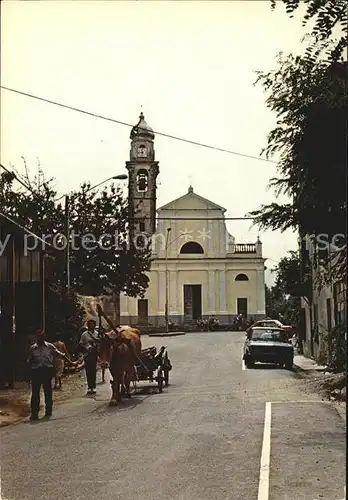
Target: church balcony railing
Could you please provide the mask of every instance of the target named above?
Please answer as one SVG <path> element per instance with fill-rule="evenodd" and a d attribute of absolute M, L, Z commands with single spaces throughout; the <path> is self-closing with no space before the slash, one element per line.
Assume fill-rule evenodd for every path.
<path fill-rule="evenodd" d="M 257 253 L 256 244 L 248 244 L 240 243 L 234 245 L 234 253 L 252 254 L 256 254 Z"/>

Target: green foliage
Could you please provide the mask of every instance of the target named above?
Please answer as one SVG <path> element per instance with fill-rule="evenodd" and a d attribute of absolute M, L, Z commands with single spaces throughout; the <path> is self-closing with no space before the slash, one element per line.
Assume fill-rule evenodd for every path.
<path fill-rule="evenodd" d="M 78 191 L 73 193 L 70 198 L 70 228 L 74 235 L 75 250 L 71 251 L 71 280 L 73 288 L 82 295 L 110 295 L 115 293 L 124 292 L 130 296 L 143 296 L 148 284 L 148 278 L 145 273 L 150 269 L 150 251 L 148 247 L 136 248 L 129 238 L 128 205 L 120 190 L 112 186 L 104 189 L 101 193 L 89 190 L 90 185 L 84 183 Z M 84 234 L 84 244 L 82 240 Z"/>
<path fill-rule="evenodd" d="M 301 297 L 306 297 L 307 290 L 306 283 L 301 276 L 300 260 L 298 254 L 292 251 L 289 255 L 280 260 L 277 267 L 273 270 L 276 274 L 275 285 L 271 288 L 266 287 L 266 315 L 272 317 L 284 316 L 288 322 L 294 325 L 298 325 L 301 305 Z"/>
<path fill-rule="evenodd" d="M 277 196 L 281 194 L 289 196 L 293 203 L 265 205 L 247 215 L 255 217 L 254 223 L 265 229 L 279 229 L 283 231 L 290 228 L 300 230 L 302 234 L 316 235 L 325 234 L 329 242 L 337 234 L 346 234 L 346 189 L 347 175 L 346 171 L 347 117 L 347 63 L 330 63 L 318 62 L 314 65 L 308 60 L 291 55 L 286 58 L 280 55 L 278 60 L 279 66 L 276 71 L 265 73 L 259 72 L 256 83 L 261 83 L 268 94 L 266 102 L 268 107 L 276 113 L 278 119 L 276 128 L 269 133 L 267 146 L 263 151 L 268 158 L 276 153 L 280 154 L 278 166 L 279 177 L 271 179 L 270 186 L 274 188 Z M 346 279 L 346 250 L 344 249 L 335 256 L 336 260 L 330 270 L 330 276 L 326 274 L 326 279 Z"/>
<path fill-rule="evenodd" d="M 333 370 L 334 372 L 339 373 L 343 372 L 347 373 L 347 343 L 346 339 L 347 329 L 347 324 L 337 324 L 332 330 L 326 337 L 327 347 L 327 360 L 329 368 Z"/>
<path fill-rule="evenodd" d="M 312 61 L 316 59 L 314 54 L 318 49 L 318 45 L 324 42 L 324 48 L 327 41 L 333 41 L 333 46 L 330 56 L 332 60 L 336 61 L 342 56 L 347 44 L 346 40 L 347 32 L 347 4 L 346 0 L 282 0 L 288 14 L 292 17 L 297 9 L 301 5 L 306 4 L 306 13 L 303 19 L 303 26 L 306 26 L 309 21 L 315 22 L 311 33 L 313 41 L 309 46 L 306 53 L 307 57 Z M 271 0 L 272 9 L 276 8 L 276 0 Z M 339 32 L 339 37 L 337 40 L 334 36 L 334 31 Z"/>
<path fill-rule="evenodd" d="M 287 256 L 281 259 L 275 269 L 276 274 L 275 287 L 284 293 L 296 298 L 308 298 L 310 295 L 311 283 L 310 276 L 303 275 L 300 258 L 298 252 L 293 251 L 289 251 Z"/>
<path fill-rule="evenodd" d="M 63 333 L 65 338 L 70 338 L 74 336 L 81 326 L 83 322 L 85 312 L 79 301 L 76 293 L 72 292 L 67 295 L 65 287 L 50 285 L 48 288 L 46 298 L 46 309 L 48 312 L 46 319 L 46 330 L 49 336 L 53 338 L 56 333 Z"/>
<path fill-rule="evenodd" d="M 129 226 L 127 221 L 128 207 L 119 189 L 112 185 L 101 192 L 90 190 L 90 184 L 83 184 L 80 189 L 73 193 L 69 200 L 70 213 L 71 251 L 70 257 L 71 265 L 71 289 L 74 293 L 97 296 L 123 292 L 131 296 L 143 295 L 148 285 L 148 279 L 145 273 L 150 269 L 150 253 L 148 248 L 137 250 L 128 240 Z M 47 253 L 47 267 L 50 278 L 48 283 L 60 290 L 66 286 L 66 254 L 64 240 L 66 219 L 64 206 L 55 202 L 57 194 L 52 185 L 52 180 L 46 180 L 41 176 L 31 181 L 27 173 L 26 185 L 30 185 L 31 191 L 16 188 L 13 177 L 6 173 L 0 176 L 0 200 L 1 210 L 39 236 L 47 236 L 45 248 Z M 104 236 L 102 249 L 99 240 L 104 235 L 109 235 L 109 239 Z M 51 247 L 54 242 L 56 248 Z"/>

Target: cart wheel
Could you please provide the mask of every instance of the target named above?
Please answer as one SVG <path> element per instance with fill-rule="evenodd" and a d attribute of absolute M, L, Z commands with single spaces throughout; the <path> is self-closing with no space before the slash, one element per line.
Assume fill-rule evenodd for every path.
<path fill-rule="evenodd" d="M 168 370 L 164 370 L 164 378 L 165 386 L 168 386 L 169 384 L 169 372 Z"/>
<path fill-rule="evenodd" d="M 162 393 L 163 391 L 163 381 L 164 379 L 162 370 L 159 370 L 157 376 L 158 387 L 159 393 Z"/>

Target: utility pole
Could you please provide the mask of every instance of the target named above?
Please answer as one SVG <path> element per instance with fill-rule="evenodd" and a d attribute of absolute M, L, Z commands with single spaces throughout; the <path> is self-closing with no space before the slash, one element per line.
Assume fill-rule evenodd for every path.
<path fill-rule="evenodd" d="M 167 334 L 169 331 L 169 327 L 168 308 L 169 291 L 168 284 L 168 245 L 169 235 L 171 230 L 170 226 L 167 230 L 165 249 L 165 318 L 166 330 Z"/>
<path fill-rule="evenodd" d="M 67 240 L 66 251 L 66 266 L 67 286 L 67 291 L 69 294 L 70 288 L 70 217 L 69 200 L 69 196 L 65 195 L 65 235 Z"/>
<path fill-rule="evenodd" d="M 13 231 L 12 238 L 12 251 L 11 260 L 12 264 L 11 283 L 11 291 L 12 313 L 12 334 L 10 338 L 10 350 L 11 362 L 8 368 L 7 379 L 9 388 L 13 388 L 13 384 L 15 379 L 16 373 L 16 337 L 17 333 L 16 320 L 16 285 L 17 271 L 16 266 L 17 262 L 16 255 L 16 246 L 15 235 Z M 18 280 L 19 282 L 19 275 Z"/>
<path fill-rule="evenodd" d="M 42 274 L 42 329 L 45 330 L 46 328 L 46 272 L 45 259 L 45 255 L 43 251 L 42 254 L 42 264 L 41 268 Z"/>

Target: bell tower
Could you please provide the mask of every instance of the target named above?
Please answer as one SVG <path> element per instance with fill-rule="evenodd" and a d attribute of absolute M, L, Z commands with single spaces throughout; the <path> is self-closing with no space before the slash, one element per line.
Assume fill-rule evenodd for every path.
<path fill-rule="evenodd" d="M 131 143 L 130 156 L 130 160 L 126 162 L 126 167 L 128 171 L 128 196 L 131 225 L 133 234 L 145 233 L 147 236 L 151 236 L 156 231 L 156 181 L 159 171 L 158 163 L 155 159 L 154 142 L 155 135 L 152 128 L 146 123 L 143 113 L 141 112 L 138 123 L 132 129 L 130 135 Z"/>

